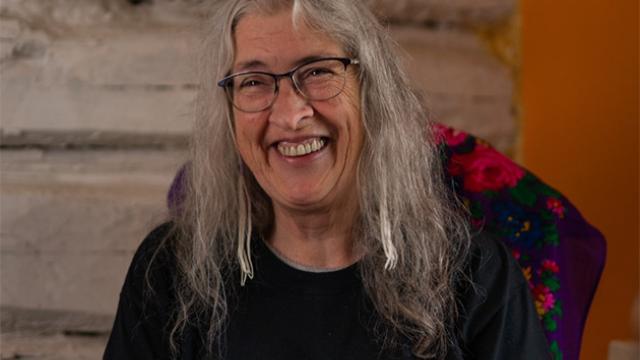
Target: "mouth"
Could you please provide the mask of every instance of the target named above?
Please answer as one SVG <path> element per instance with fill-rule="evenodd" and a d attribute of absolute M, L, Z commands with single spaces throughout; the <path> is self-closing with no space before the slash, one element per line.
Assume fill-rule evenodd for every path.
<path fill-rule="evenodd" d="M 275 144 L 277 151 L 282 155 L 288 157 L 299 157 L 311 154 L 319 151 L 323 149 L 328 145 L 329 139 L 325 137 L 312 137 L 299 142 L 281 141 Z"/>

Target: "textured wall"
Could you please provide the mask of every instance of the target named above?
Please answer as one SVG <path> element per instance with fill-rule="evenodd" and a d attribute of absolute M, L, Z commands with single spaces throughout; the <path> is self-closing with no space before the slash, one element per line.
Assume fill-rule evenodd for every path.
<path fill-rule="evenodd" d="M 185 146 L 192 122 L 191 105 L 196 83 L 192 64 L 195 42 L 191 25 L 200 16 L 202 0 L 155 0 L 134 6 L 123 0 L 4 0 L 0 5 L 0 170 L 1 288 L 3 358 L 19 354 L 45 358 L 97 357 L 115 309 L 118 292 L 132 254 L 146 232 L 165 215 L 165 192 L 177 168 L 186 159 Z M 376 13 L 390 24 L 391 33 L 406 52 L 406 62 L 415 86 L 424 93 L 434 118 L 480 135 L 507 152 L 513 148 L 516 136 L 513 69 L 502 60 L 485 36 L 509 23 L 516 10 L 515 0 L 369 0 Z M 42 347 L 31 347 L 34 333 Z M 78 335 L 97 335 L 84 342 Z"/>
<path fill-rule="evenodd" d="M 187 135 L 191 125 L 190 101 L 195 90 L 192 62 L 196 40 L 189 28 L 195 18 L 198 1 L 158 1 L 151 5 L 131 6 L 119 1 L 73 0 L 40 1 L 36 0 L 4 1 L 0 8 L 2 23 L 0 30 L 1 93 L 2 139 L 5 144 L 58 144 L 62 142 L 103 143 L 117 142 L 112 133 L 147 135 Z M 406 60 L 416 87 L 425 93 L 434 117 L 440 121 L 471 130 L 504 150 L 511 149 L 515 136 L 514 116 L 511 104 L 513 91 L 511 69 L 504 65 L 472 30 L 503 24 L 514 9 L 512 1 L 374 1 L 378 14 L 390 21 L 393 35 L 406 52 Z M 146 142 L 143 138 L 137 138 L 138 144 Z"/>

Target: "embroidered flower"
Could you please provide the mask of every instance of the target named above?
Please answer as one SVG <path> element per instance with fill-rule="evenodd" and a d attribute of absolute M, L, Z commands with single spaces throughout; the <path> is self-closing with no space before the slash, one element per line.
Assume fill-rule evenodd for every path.
<path fill-rule="evenodd" d="M 552 212 L 559 218 L 564 218 L 565 210 L 564 206 L 563 206 L 562 202 L 555 198 L 548 198 L 546 203 L 547 209 L 548 209 Z"/>
<path fill-rule="evenodd" d="M 452 146 L 456 146 L 461 144 L 467 139 L 468 135 L 467 133 L 448 127 L 444 126 L 440 124 L 435 124 L 434 129 L 438 142 L 444 141 L 447 145 Z"/>
<path fill-rule="evenodd" d="M 545 270 L 549 271 L 553 273 L 558 273 L 559 271 L 559 267 L 557 263 L 555 261 L 547 259 L 548 260 L 544 260 L 542 264 L 542 268 L 543 272 Z"/>
<path fill-rule="evenodd" d="M 538 284 L 532 289 L 534 297 L 534 301 L 535 305 L 538 315 L 542 316 L 546 314 L 555 304 L 555 297 L 551 292 L 549 288 L 542 284 Z"/>
<path fill-rule="evenodd" d="M 522 271 L 524 276 L 528 282 L 530 282 L 532 277 L 532 270 L 530 266 L 528 266 L 522 269 Z"/>
<path fill-rule="evenodd" d="M 504 155 L 487 146 L 479 143 L 472 152 L 461 154 L 453 154 L 449 163 L 449 171 L 452 176 L 463 176 L 463 188 L 468 191 L 475 192 L 479 192 L 488 190 L 497 191 L 506 187 L 514 187 L 517 183 L 525 174 L 523 170 Z"/>
<path fill-rule="evenodd" d="M 556 302 L 553 293 L 549 292 L 545 297 L 543 302 L 542 305 L 544 311 L 547 312 L 553 308 Z"/>
<path fill-rule="evenodd" d="M 482 228 L 483 224 L 484 226 L 484 221 L 481 219 L 472 218 L 470 221 L 473 228 L 478 229 Z"/>
<path fill-rule="evenodd" d="M 496 215 L 497 222 L 495 225 L 501 235 L 505 236 L 512 244 L 517 244 L 522 247 L 531 248 L 535 244 L 542 242 L 544 237 L 544 233 L 541 226 L 541 221 L 536 213 L 527 213 L 520 207 L 513 203 L 507 202 L 496 202 L 493 209 Z"/>

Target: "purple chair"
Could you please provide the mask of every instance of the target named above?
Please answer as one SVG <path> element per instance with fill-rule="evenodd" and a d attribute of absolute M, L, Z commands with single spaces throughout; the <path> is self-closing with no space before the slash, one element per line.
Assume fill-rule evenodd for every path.
<path fill-rule="evenodd" d="M 470 135 L 442 125 L 436 125 L 435 129 L 444 158 L 447 175 L 452 189 L 468 208 L 473 226 L 495 234 L 511 249 L 513 255 L 518 261 L 527 280 L 554 359 L 575 360 L 579 359 L 581 339 L 588 311 L 604 266 L 606 247 L 604 237 L 582 217 L 576 208 L 561 194 L 481 140 Z M 168 206 L 171 211 L 179 211 L 183 196 L 182 190 L 188 164 L 182 167 L 174 179 L 168 194 Z"/>

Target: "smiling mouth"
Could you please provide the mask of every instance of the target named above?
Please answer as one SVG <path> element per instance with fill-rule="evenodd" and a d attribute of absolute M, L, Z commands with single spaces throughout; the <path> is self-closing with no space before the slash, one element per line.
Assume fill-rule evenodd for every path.
<path fill-rule="evenodd" d="M 297 157 L 307 155 L 320 150 L 325 147 L 328 141 L 325 137 L 316 137 L 314 138 L 309 138 L 304 141 L 299 143 L 295 143 L 279 142 L 276 147 L 277 150 L 281 155 L 291 157 Z"/>

